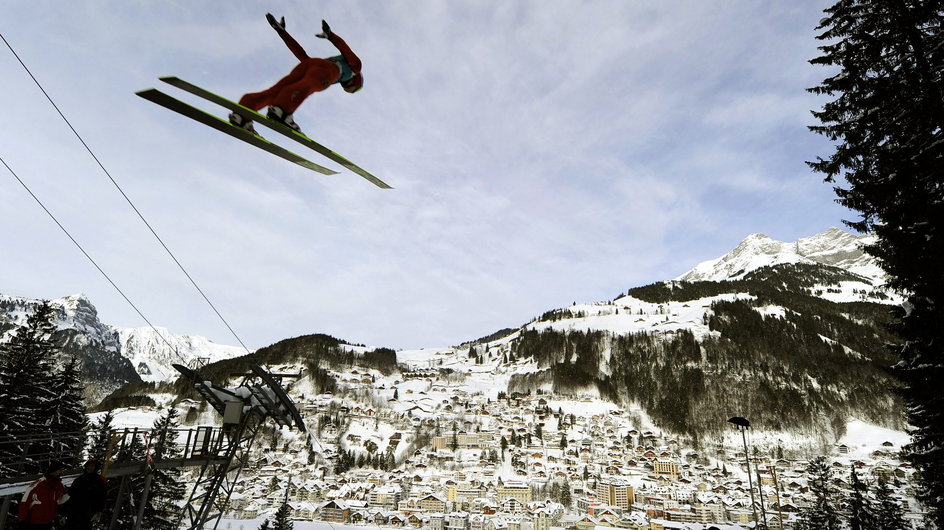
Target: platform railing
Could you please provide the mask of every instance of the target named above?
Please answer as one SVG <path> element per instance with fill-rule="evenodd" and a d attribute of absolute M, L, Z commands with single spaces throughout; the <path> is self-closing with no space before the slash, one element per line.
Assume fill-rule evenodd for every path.
<path fill-rule="evenodd" d="M 31 477 L 37 478 L 52 461 L 59 461 L 65 464 L 69 470 L 80 471 L 85 459 L 94 457 L 103 462 L 103 471 L 107 474 L 109 464 L 115 461 L 119 455 L 125 455 L 134 444 L 140 447 L 146 459 L 150 459 L 149 450 L 154 446 L 153 429 L 133 428 L 109 430 L 109 442 L 104 454 L 91 454 L 93 441 L 101 438 L 101 432 L 45 434 L 31 434 L 8 431 L 0 434 L 0 496 L 3 496 L 3 486 L 18 483 Z M 177 434 L 176 443 L 178 451 L 173 457 L 174 461 L 215 458 L 219 450 L 222 428 L 206 426 L 174 429 Z"/>

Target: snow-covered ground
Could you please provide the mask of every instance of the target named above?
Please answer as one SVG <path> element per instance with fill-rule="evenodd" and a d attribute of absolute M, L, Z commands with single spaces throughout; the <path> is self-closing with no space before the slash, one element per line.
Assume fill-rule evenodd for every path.
<path fill-rule="evenodd" d="M 864 422 L 860 420 L 854 419 L 847 423 L 846 435 L 839 440 L 838 444 L 846 445 L 849 449 L 848 457 L 866 457 L 876 450 L 885 449 L 892 452 L 899 452 L 905 444 L 910 443 L 910 438 L 907 433 L 885 428 Z"/>

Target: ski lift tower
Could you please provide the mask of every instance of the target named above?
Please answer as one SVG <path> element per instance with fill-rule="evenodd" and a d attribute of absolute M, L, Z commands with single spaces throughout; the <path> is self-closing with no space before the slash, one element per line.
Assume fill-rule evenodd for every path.
<path fill-rule="evenodd" d="M 206 440 L 207 450 L 217 456 L 215 463 L 203 466 L 180 518 L 187 517 L 190 530 L 216 528 L 228 503 L 242 468 L 248 460 L 250 447 L 261 428 L 270 417 L 278 426 L 297 427 L 302 433 L 308 430 L 296 407 L 276 378 L 284 375 L 274 376 L 259 366 L 252 365 L 250 374 L 245 374 L 242 383 L 237 388 L 221 388 L 213 385 L 196 371 L 174 363 L 175 368 L 192 382 L 198 392 L 223 417 L 223 427 L 215 440 Z"/>

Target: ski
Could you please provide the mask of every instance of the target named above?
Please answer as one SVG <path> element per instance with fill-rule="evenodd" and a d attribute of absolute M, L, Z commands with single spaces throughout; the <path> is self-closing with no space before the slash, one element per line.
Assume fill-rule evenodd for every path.
<path fill-rule="evenodd" d="M 233 125 L 223 119 L 199 109 L 152 88 L 135 93 L 141 97 L 227 134 L 298 165 L 325 175 L 337 174 L 337 172 L 310 161 L 267 140 Z"/>
<path fill-rule="evenodd" d="M 244 117 L 271 129 L 304 145 L 366 179 L 382 189 L 393 189 L 389 185 L 344 157 L 313 140 L 305 135 L 290 128 L 259 113 L 230 100 L 206 90 L 174 76 L 160 77 L 160 80 L 164 82 L 238 113 Z"/>

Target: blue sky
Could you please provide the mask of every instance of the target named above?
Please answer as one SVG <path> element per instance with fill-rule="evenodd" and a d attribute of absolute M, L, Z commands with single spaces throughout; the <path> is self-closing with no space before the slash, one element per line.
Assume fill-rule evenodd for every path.
<path fill-rule="evenodd" d="M 834 203 L 833 189 L 803 163 L 829 153 L 829 144 L 806 129 L 822 101 L 804 91 L 829 73 L 806 62 L 816 55 L 815 28 L 829 2 L 756 1 L 375 1 L 213 2 L 33 1 L 0 6 L 0 30 L 111 173 L 249 347 L 260 347 L 290 336 L 321 332 L 368 345 L 407 348 L 446 346 L 473 339 L 570 303 L 611 299 L 631 287 L 678 276 L 699 262 L 726 253 L 751 232 L 794 241 L 855 217 Z M 0 156 L 16 171 L 153 323 L 227 344 L 237 343 L 159 245 L 5 47 L 0 48 L 0 89 L 7 104 L 0 128 Z M 294 66 L 296 60 L 263 18 L 268 10 L 280 16 L 312 57 L 336 54 L 330 43 L 314 37 L 324 17 L 364 61 L 365 90 L 352 96 L 335 87 L 311 96 L 294 117 L 306 133 L 378 175 L 397 189 L 385 191 L 346 171 L 327 177 L 306 171 L 134 96 L 134 92 L 152 86 L 217 113 L 224 111 L 161 84 L 157 77 L 173 74 L 231 98 L 268 87 Z M 0 293 L 37 298 L 86 293 L 106 323 L 132 327 L 146 325 L 2 167 L 0 198 L 5 226 L 0 232 Z M 295 143 L 282 145 L 338 169 Z"/>

